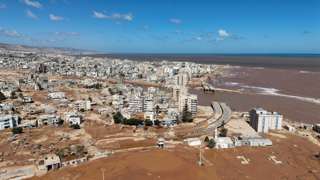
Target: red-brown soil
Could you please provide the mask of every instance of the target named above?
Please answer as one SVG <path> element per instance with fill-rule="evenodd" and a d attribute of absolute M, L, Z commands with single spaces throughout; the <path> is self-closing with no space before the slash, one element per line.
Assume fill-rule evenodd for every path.
<path fill-rule="evenodd" d="M 76 179 L 80 180 L 95 179 L 102 179 L 102 170 L 104 170 L 105 179 L 116 179 L 120 180 L 125 179 L 137 180 L 146 179 L 159 179 L 192 180 L 196 179 L 207 180 L 217 180 L 215 179 L 228 180 L 257 179 L 263 180 L 278 179 L 289 179 L 318 180 L 320 177 L 320 161 L 314 158 L 314 154 L 319 151 L 319 147 L 300 137 L 287 135 L 285 139 L 270 137 L 274 141 L 274 146 L 263 148 L 240 148 L 224 150 L 206 150 L 204 153 L 205 158 L 211 163 L 201 167 L 197 165 L 198 155 L 198 150 L 180 146 L 170 150 L 152 150 L 136 152 L 131 152 L 115 154 L 110 157 L 86 163 L 74 168 L 67 168 L 49 173 L 42 177 L 36 177 L 32 179 L 44 179 L 49 180 L 66 179 Z M 245 165 L 241 164 L 237 156 L 244 156 L 250 160 L 249 164 Z M 282 164 L 276 164 L 267 158 L 271 155 L 275 155 L 277 160 L 282 161 Z"/>

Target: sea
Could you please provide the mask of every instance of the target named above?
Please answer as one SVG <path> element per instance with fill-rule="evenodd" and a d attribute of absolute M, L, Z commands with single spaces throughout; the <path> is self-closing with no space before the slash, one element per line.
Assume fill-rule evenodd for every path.
<path fill-rule="evenodd" d="M 183 61 L 200 63 L 207 64 L 213 64 L 228 65 L 239 66 L 262 67 L 283 68 L 287 69 L 288 68 L 302 69 L 320 71 L 320 54 L 155 54 L 123 53 L 121 54 L 101 54 L 93 55 L 91 56 L 125 59 L 140 61 L 164 61 L 162 60 L 171 61 Z"/>

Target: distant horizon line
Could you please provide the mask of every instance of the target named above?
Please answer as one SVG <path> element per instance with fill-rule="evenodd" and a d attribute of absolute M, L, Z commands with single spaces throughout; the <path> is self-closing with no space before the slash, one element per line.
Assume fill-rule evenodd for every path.
<path fill-rule="evenodd" d="M 265 53 L 267 52 L 245 52 L 241 53 L 233 52 L 220 53 L 202 52 L 197 53 L 197 52 L 188 53 L 178 52 L 112 52 L 97 50 L 92 50 L 88 49 L 80 48 L 57 46 L 38 46 L 23 44 L 10 43 L 4 42 L 0 42 L 0 46 L 2 44 L 8 45 L 19 46 L 24 46 L 32 48 L 45 48 L 62 49 L 75 50 L 80 51 L 79 53 L 80 55 L 82 50 L 85 55 L 86 51 L 91 53 L 88 54 L 93 55 L 180 55 L 214 55 L 231 56 L 235 56 L 239 55 L 241 56 L 248 55 L 250 56 L 255 55 L 259 55 L 259 56 L 263 55 L 268 56 L 272 55 L 289 56 L 304 56 L 311 57 L 320 56 L 320 51 L 319 53 L 297 52 L 299 53 L 285 52 L 274 52 L 276 53 L 271 52 Z"/>
<path fill-rule="evenodd" d="M 104 53 L 90 54 L 93 55 L 102 55 L 109 56 L 107 55 L 122 56 L 120 55 L 127 56 L 269 56 L 288 57 L 320 57 L 320 53 L 128 53 L 126 52 L 122 53 L 118 52 L 116 53 Z"/>

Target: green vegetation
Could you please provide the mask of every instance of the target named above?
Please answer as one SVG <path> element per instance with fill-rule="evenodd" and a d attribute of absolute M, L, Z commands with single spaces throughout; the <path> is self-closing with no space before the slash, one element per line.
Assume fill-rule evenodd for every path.
<path fill-rule="evenodd" d="M 133 125 L 138 126 L 139 125 L 143 125 L 143 121 L 136 119 L 132 118 L 128 119 L 124 118 L 122 124 L 129 125 Z"/>
<path fill-rule="evenodd" d="M 19 134 L 23 133 L 23 128 L 21 127 L 16 127 L 12 128 L 12 133 L 15 134 Z"/>
<path fill-rule="evenodd" d="M 222 137 L 226 137 L 228 132 L 228 130 L 227 129 L 223 127 L 220 131 L 220 136 Z"/>
<path fill-rule="evenodd" d="M 153 126 L 153 122 L 150 120 L 145 120 L 145 123 L 144 121 L 145 126 Z"/>
<path fill-rule="evenodd" d="M 160 121 L 159 120 L 155 120 L 154 123 L 154 125 L 159 126 L 160 126 Z"/>
<path fill-rule="evenodd" d="M 210 139 L 207 146 L 210 148 L 214 148 L 216 143 L 215 143 L 214 139 Z"/>
<path fill-rule="evenodd" d="M 74 124 L 70 126 L 74 129 L 80 129 L 81 128 L 80 125 L 76 124 Z"/>
<path fill-rule="evenodd" d="M 117 112 L 117 113 L 113 115 L 114 123 L 117 124 L 123 123 L 124 118 L 122 114 L 119 112 Z"/>
<path fill-rule="evenodd" d="M 209 141 L 209 137 L 207 135 L 204 140 L 204 142 L 208 143 Z"/>
<path fill-rule="evenodd" d="M 130 118 L 128 119 L 124 117 L 123 116 L 120 112 L 118 112 L 113 115 L 114 123 L 117 124 L 132 125 L 137 126 L 142 125 L 149 126 L 153 126 L 153 122 L 150 120 L 145 120 L 145 121 L 133 118 Z M 158 123 L 159 124 L 160 124 L 159 120 Z"/>
<path fill-rule="evenodd" d="M 184 111 L 182 117 L 182 122 L 186 122 L 184 123 L 189 122 L 193 122 L 193 120 L 192 113 L 188 111 Z"/>
<path fill-rule="evenodd" d="M 113 115 L 114 123 L 117 124 L 133 125 L 137 126 L 139 125 L 143 125 L 143 121 L 141 120 L 135 119 L 133 118 L 127 119 L 124 117 L 123 116 L 120 112 L 118 112 Z"/>
<path fill-rule="evenodd" d="M 57 124 L 60 126 L 62 126 L 64 122 L 64 120 L 60 119 Z"/>

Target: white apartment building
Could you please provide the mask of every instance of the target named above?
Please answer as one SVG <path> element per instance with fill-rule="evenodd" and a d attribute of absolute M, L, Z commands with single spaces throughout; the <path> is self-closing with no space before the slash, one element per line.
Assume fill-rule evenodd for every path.
<path fill-rule="evenodd" d="M 78 114 L 74 112 L 69 112 L 65 114 L 65 119 L 67 123 L 68 121 L 69 125 L 77 125 L 75 124 L 80 125 L 82 123 L 82 119 L 81 115 Z"/>
<path fill-rule="evenodd" d="M 47 114 L 39 116 L 39 119 L 37 121 L 39 126 L 46 125 L 54 125 L 58 124 L 60 120 L 60 116 L 53 114 Z"/>
<path fill-rule="evenodd" d="M 143 112 L 143 98 L 140 96 L 132 96 L 129 100 L 129 104 L 128 102 L 129 106 L 128 109 L 129 113 L 133 114 L 131 113 Z"/>
<path fill-rule="evenodd" d="M 73 105 L 76 110 L 81 111 L 86 111 L 91 110 L 91 102 L 88 100 L 77 100 L 79 101 L 75 101 Z"/>
<path fill-rule="evenodd" d="M 18 115 L 14 115 L 9 114 L 5 115 L 0 115 L 0 130 L 2 130 L 8 128 L 12 128 L 17 127 L 20 122 L 19 121 L 19 117 Z"/>
<path fill-rule="evenodd" d="M 277 112 L 269 112 L 261 108 L 257 108 L 253 109 L 249 112 L 250 116 L 250 124 L 257 132 L 262 133 L 268 133 L 270 128 L 272 130 L 277 130 L 282 128 L 282 124 L 283 116 Z"/>
<path fill-rule="evenodd" d="M 186 86 L 189 80 L 189 75 L 186 73 L 180 73 L 176 75 L 175 78 L 175 85 L 180 86 Z"/>
<path fill-rule="evenodd" d="M 172 95 L 173 99 L 177 102 L 179 102 L 181 94 L 182 95 L 187 95 L 188 93 L 188 89 L 186 87 L 178 86 L 174 86 L 172 89 Z"/>
<path fill-rule="evenodd" d="M 154 101 L 152 96 L 148 96 L 144 98 L 143 101 L 143 112 L 154 112 Z"/>
<path fill-rule="evenodd" d="M 190 93 L 187 97 L 186 102 L 188 111 L 191 112 L 193 117 L 195 117 L 197 113 L 197 109 L 198 101 L 197 95 L 191 94 Z"/>
<path fill-rule="evenodd" d="M 48 96 L 50 99 L 64 99 L 65 97 L 65 93 L 63 92 L 51 92 L 53 93 L 49 93 Z"/>
<path fill-rule="evenodd" d="M 195 117 L 197 113 L 197 109 L 198 101 L 197 95 L 191 94 L 181 94 L 180 97 L 179 103 L 179 107 L 178 107 L 180 112 L 187 111 L 191 112 L 193 117 Z"/>
<path fill-rule="evenodd" d="M 120 111 L 122 109 L 124 104 L 123 97 L 124 96 L 116 94 L 112 96 L 112 106 L 118 111 Z"/>

